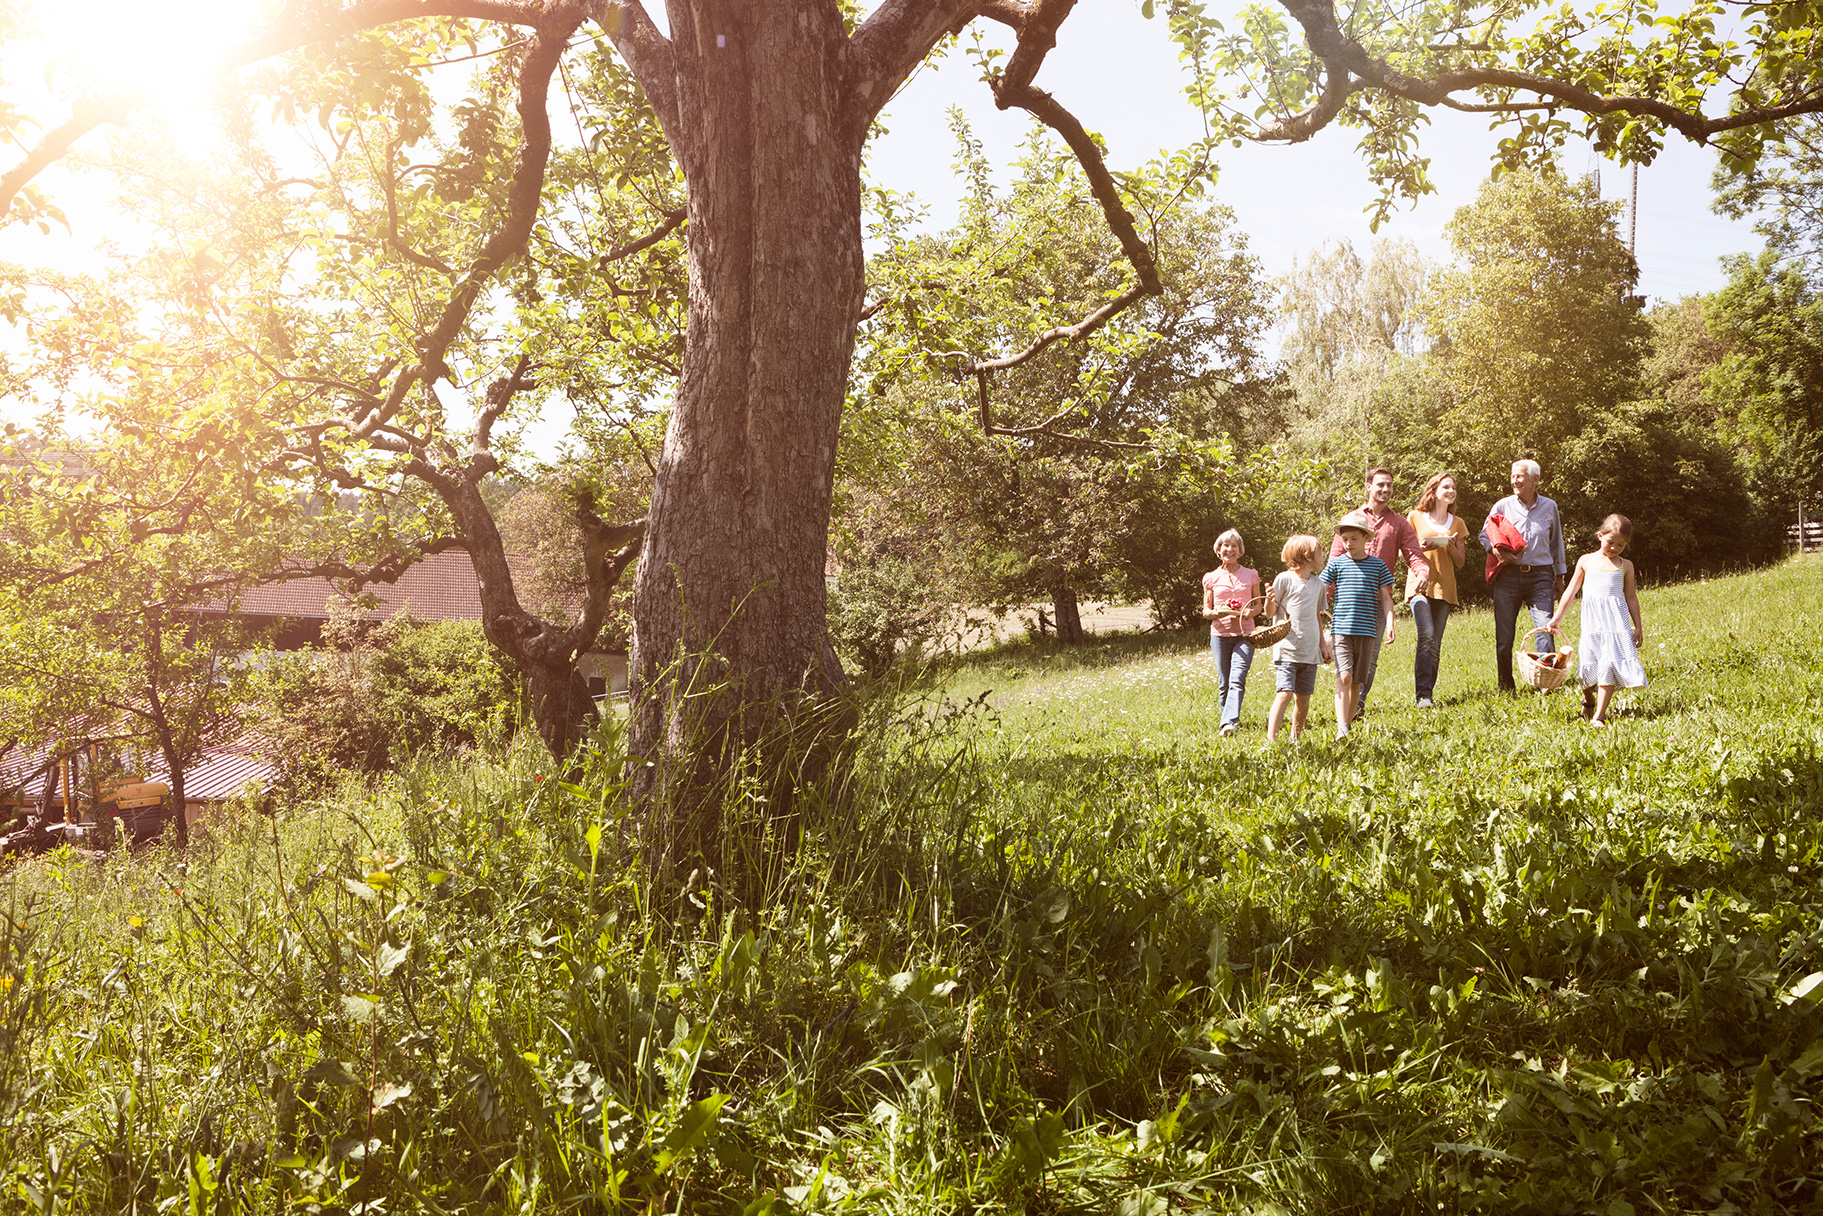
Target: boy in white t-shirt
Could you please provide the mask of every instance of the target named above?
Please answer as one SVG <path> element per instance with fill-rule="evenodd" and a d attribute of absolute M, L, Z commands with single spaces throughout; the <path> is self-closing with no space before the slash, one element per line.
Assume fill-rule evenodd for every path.
<path fill-rule="evenodd" d="M 1292 627 L 1286 638 L 1273 646 L 1276 696 L 1269 715 L 1267 734 L 1269 741 L 1275 740 L 1288 708 L 1295 702 L 1291 739 L 1297 741 L 1306 726 L 1310 699 L 1314 691 L 1318 665 L 1332 661 L 1330 642 L 1321 627 L 1319 614 L 1326 590 L 1317 576 L 1320 547 L 1314 535 L 1295 535 L 1285 543 L 1280 557 L 1288 568 L 1273 581 L 1265 612 L 1275 620 L 1289 619 Z"/>

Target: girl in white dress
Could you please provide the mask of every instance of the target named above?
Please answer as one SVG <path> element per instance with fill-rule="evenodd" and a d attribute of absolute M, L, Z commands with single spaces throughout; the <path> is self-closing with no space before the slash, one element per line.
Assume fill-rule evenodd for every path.
<path fill-rule="evenodd" d="M 1633 527 L 1624 515 L 1610 514 L 1598 530 L 1599 551 L 1579 558 L 1573 577 L 1546 628 L 1556 630 L 1579 591 L 1584 591 L 1582 646 L 1577 675 L 1583 686 L 1583 716 L 1596 726 L 1605 726 L 1610 703 L 1617 687 L 1644 687 L 1647 683 L 1637 648 L 1644 643 L 1643 617 L 1636 589 L 1634 564 L 1622 557 Z"/>

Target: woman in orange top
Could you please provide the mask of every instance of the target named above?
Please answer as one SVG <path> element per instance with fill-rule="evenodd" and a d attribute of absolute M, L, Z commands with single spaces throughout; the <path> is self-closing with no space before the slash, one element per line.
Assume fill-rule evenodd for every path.
<path fill-rule="evenodd" d="M 1431 568 L 1423 582 L 1408 567 L 1407 598 L 1413 615 L 1416 637 L 1414 668 L 1415 695 L 1417 706 L 1430 709 L 1438 670 L 1441 644 L 1449 616 L 1457 604 L 1456 571 L 1462 566 L 1466 555 L 1467 524 L 1454 513 L 1457 497 L 1456 478 L 1446 471 L 1430 478 L 1408 517 Z"/>

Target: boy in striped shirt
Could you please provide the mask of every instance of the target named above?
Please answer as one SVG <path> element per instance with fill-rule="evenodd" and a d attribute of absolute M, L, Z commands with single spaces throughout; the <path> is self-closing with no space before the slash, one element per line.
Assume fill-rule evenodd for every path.
<path fill-rule="evenodd" d="M 1372 680 L 1382 643 L 1380 629 L 1384 621 L 1386 644 L 1395 640 L 1392 596 L 1393 576 L 1385 562 L 1365 551 L 1372 526 L 1360 512 L 1353 512 L 1339 520 L 1335 531 L 1347 550 L 1332 557 L 1319 577 L 1334 596 L 1332 627 L 1337 678 L 1335 697 L 1339 739 L 1347 737 L 1363 687 Z"/>

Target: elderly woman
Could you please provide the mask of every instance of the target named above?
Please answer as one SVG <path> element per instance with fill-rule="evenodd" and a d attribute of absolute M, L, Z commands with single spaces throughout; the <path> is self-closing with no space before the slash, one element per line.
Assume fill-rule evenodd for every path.
<path fill-rule="evenodd" d="M 1465 562 L 1468 525 L 1453 512 L 1458 498 L 1455 475 L 1444 471 L 1428 479 L 1408 520 L 1428 561 L 1428 570 L 1422 573 L 1408 563 L 1407 600 L 1412 612 L 1417 640 L 1414 664 L 1415 699 L 1419 708 L 1431 708 L 1438 670 L 1441 644 L 1451 611 L 1457 606 L 1456 572 Z"/>
<path fill-rule="evenodd" d="M 1221 735 L 1233 735 L 1238 727 L 1246 681 L 1255 650 L 1250 639 L 1261 604 L 1259 600 L 1261 581 L 1256 569 L 1239 564 L 1246 547 L 1239 532 L 1230 528 L 1219 536 L 1213 547 L 1222 564 L 1202 577 L 1204 593 L 1203 616 L 1211 621 L 1211 649 L 1221 675 Z"/>

